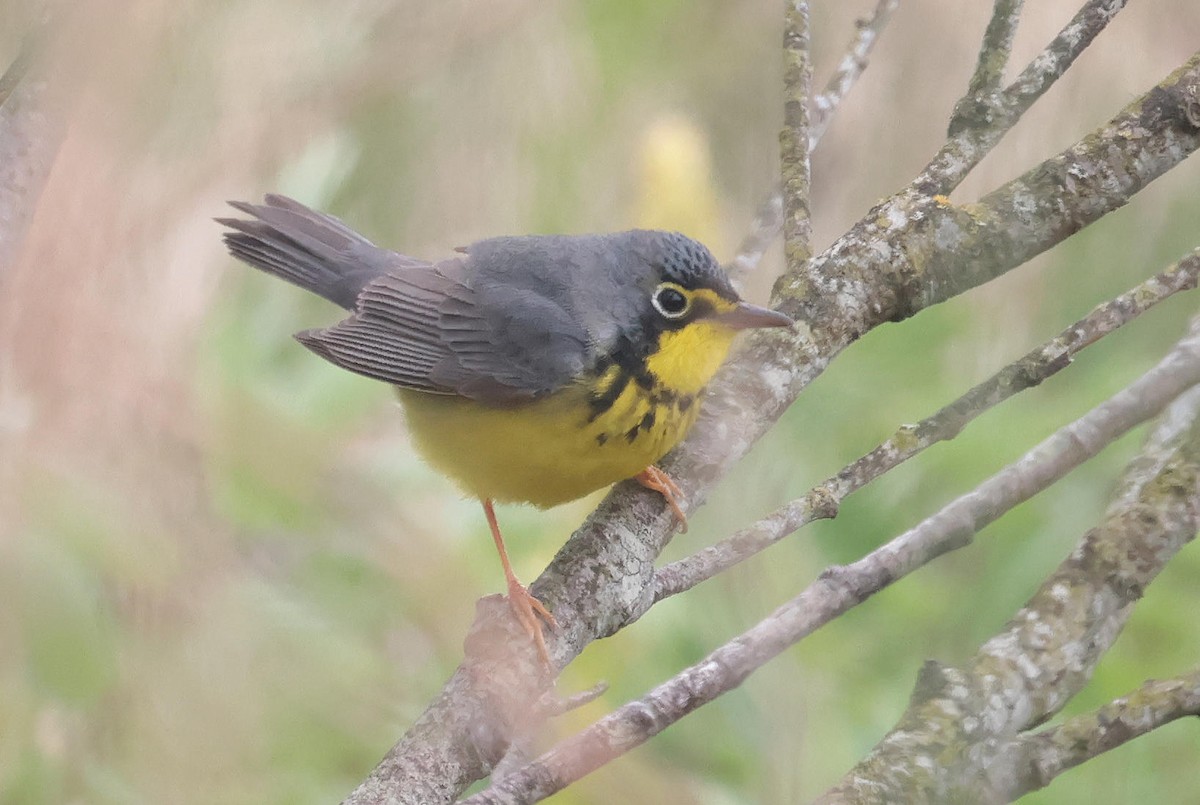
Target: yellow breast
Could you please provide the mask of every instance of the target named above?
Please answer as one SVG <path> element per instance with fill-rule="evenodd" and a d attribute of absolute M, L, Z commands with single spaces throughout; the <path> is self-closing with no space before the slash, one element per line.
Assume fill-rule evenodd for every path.
<path fill-rule="evenodd" d="M 465 492 L 476 497 L 511 502 L 527 502 L 542 507 L 558 505 L 634 475 L 660 459 L 685 436 L 698 415 L 700 394 L 727 354 L 734 332 L 716 323 L 701 321 L 661 335 L 657 351 L 640 367 L 605 366 L 597 377 L 585 378 L 542 399 L 513 408 L 494 408 L 464 398 L 399 390 L 416 446 L 433 467 L 453 479 Z"/>

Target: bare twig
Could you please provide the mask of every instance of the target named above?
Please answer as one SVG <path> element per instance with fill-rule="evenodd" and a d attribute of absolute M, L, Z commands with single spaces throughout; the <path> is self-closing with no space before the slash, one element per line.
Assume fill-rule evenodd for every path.
<path fill-rule="evenodd" d="M 552 695 L 545 704 L 548 716 L 558 716 L 589 704 L 604 694 L 608 689 L 608 683 L 602 681 L 597 683 L 591 688 L 561 699 Z"/>
<path fill-rule="evenodd" d="M 1016 32 L 1023 4 L 1023 0 L 995 0 L 993 13 L 985 32 L 975 71 L 969 83 L 967 96 L 978 98 L 994 92 L 1001 86 L 1004 70 L 1010 58 L 1012 42 Z"/>
<path fill-rule="evenodd" d="M 842 349 L 876 325 L 902 317 L 998 276 L 1124 203 L 1157 176 L 1173 168 L 1200 144 L 1200 129 L 1185 113 L 1200 83 L 1200 60 L 1198 56 L 1079 144 L 966 209 L 943 204 L 912 187 L 874 209 L 803 272 L 777 285 L 775 300 L 801 324 L 750 339 L 738 359 L 725 366 L 705 401 L 701 424 L 663 464 L 687 495 L 685 510 L 690 511 Z M 448 801 L 489 771 L 507 748 L 514 713 L 525 713 L 541 694 L 539 662 L 514 629 L 503 600 L 484 599 L 462 664 L 421 717 L 348 800 L 353 803 Z M 554 612 L 561 628 L 549 636 L 548 647 L 555 664 L 563 666 L 593 641 L 637 620 L 653 602 L 654 561 L 673 533 L 673 519 L 659 497 L 630 484 L 619 484 L 565 544 L 531 590 Z"/>
<path fill-rule="evenodd" d="M 978 530 L 1060 478 L 1134 426 L 1156 415 L 1186 389 L 1200 381 L 1200 334 L 1193 333 L 1183 340 L 1156 366 L 1124 390 L 1049 437 L 1019 460 L 909 531 L 855 563 L 827 571 L 800 594 L 759 623 L 638 700 L 626 704 L 524 767 L 463 802 L 473 805 L 493 805 L 536 802 L 645 741 L 694 710 L 739 685 L 750 674 L 786 648 L 880 590 L 946 552 L 968 545 Z"/>
<path fill-rule="evenodd" d="M 788 271 L 795 271 L 810 259 L 812 229 L 810 203 L 810 133 L 809 104 L 812 92 L 811 77 L 809 13 L 807 0 L 790 0 L 786 12 L 783 50 L 784 58 L 784 125 L 780 134 L 783 198 L 783 231 Z"/>
<path fill-rule="evenodd" d="M 1128 0 L 1089 0 L 1059 33 L 1025 68 L 1012 85 L 1002 91 L 976 91 L 976 80 L 983 82 L 999 76 L 998 72 L 982 66 L 984 61 L 998 58 L 1000 52 L 989 54 L 989 36 L 1012 36 L 1010 26 L 1015 25 L 1017 8 L 1012 16 L 997 20 L 1008 11 L 1003 0 L 997 0 L 995 15 L 988 28 L 980 58 L 980 64 L 967 95 L 956 104 L 949 126 L 950 138 L 926 168 L 918 182 L 930 195 L 950 193 L 1015 124 L 1025 112 L 1053 83 L 1057 81 L 1125 5 Z M 979 77 L 982 69 L 987 77 Z"/>
<path fill-rule="evenodd" d="M 537 734 L 537 729 L 545 720 L 557 717 L 593 702 L 608 690 L 608 683 L 601 681 L 589 689 L 561 699 L 554 690 L 549 690 L 535 703 L 527 717 L 527 723 L 517 733 L 508 750 L 494 768 L 492 774 L 493 779 L 500 779 L 528 763 L 533 757 L 532 752 Z"/>
<path fill-rule="evenodd" d="M 1001 81 L 1010 57 L 1013 38 L 1016 32 L 1023 4 L 1021 0 L 995 0 L 992 16 L 986 29 L 981 46 L 975 71 L 971 78 L 966 95 L 956 103 L 950 120 L 949 131 L 951 138 L 960 131 L 975 126 L 987 126 L 993 124 L 995 112 L 1004 105 Z"/>
<path fill-rule="evenodd" d="M 1200 144 L 1200 52 L 1158 86 L 1126 108 L 1108 124 L 1065 151 L 980 199 L 980 203 L 956 206 L 939 197 L 927 200 L 922 211 L 911 209 L 911 214 L 928 216 L 918 224 L 933 241 L 940 241 L 939 250 L 949 261 L 942 267 L 937 259 L 916 269 L 923 274 L 920 294 L 934 292 L 936 298 L 959 292 L 954 287 L 963 282 L 974 284 L 970 276 L 980 269 L 990 273 L 987 263 L 997 259 L 1023 261 L 1045 248 L 1042 237 L 1061 241 L 1114 208 L 1109 205 L 1129 198 L 1130 192 L 1154 180 L 1166 166 L 1191 154 Z M 1061 211 L 1033 200 L 1062 194 L 1088 200 L 1075 210 L 1080 217 L 1065 217 Z M 1115 138 L 1127 138 L 1148 161 L 1113 152 L 1109 147 Z M 920 194 L 928 177 L 923 174 L 912 187 Z M 915 309 L 927 308 L 930 299 L 918 300 Z M 990 210 L 1004 210 L 1001 221 L 993 217 Z M 1166 129 L 1159 129 L 1159 121 L 1174 120 Z M 885 215 L 905 214 L 900 210 L 887 209 Z M 908 255 L 895 254 L 895 258 L 907 262 Z M 956 221 L 947 228 L 947 215 Z M 910 237 L 907 249 L 911 250 L 915 240 Z M 947 235 L 955 244 L 940 240 Z"/>
<path fill-rule="evenodd" d="M 1073 717 L 1056 726 L 1014 740 L 1001 751 L 1001 763 L 1012 766 L 1017 788 L 1004 793 L 1010 800 L 1046 786 L 1064 772 L 1164 725 L 1188 716 L 1200 716 L 1200 667 L 1189 673 L 1169 680 L 1150 680 L 1134 691 L 1092 712 Z"/>
<path fill-rule="evenodd" d="M 827 805 L 924 801 L 1002 803 L 1026 789 L 1025 769 L 1004 749 L 1014 736 L 1056 714 L 1090 678 L 1096 664 L 1114 642 L 1135 604 L 1168 561 L 1196 535 L 1200 506 L 1200 391 L 1193 389 L 1171 404 L 1184 431 L 1160 444 L 1171 444 L 1158 473 L 1146 479 L 1137 498 L 1109 511 L 1100 525 L 1085 534 L 1073 553 L 1051 574 L 1022 610 L 963 667 L 951 668 L 930 661 L 923 670 L 911 703 L 894 730 L 832 790 L 817 802 Z M 1200 355 L 1200 327 L 1183 342 L 1193 361 Z"/>
<path fill-rule="evenodd" d="M 809 111 L 809 150 L 815 149 L 841 103 L 867 67 L 869 56 L 888 21 L 899 4 L 899 0 L 879 0 L 871 16 L 857 21 L 855 34 L 838 65 L 822 92 L 812 98 Z M 781 188 L 777 185 L 760 207 L 748 235 L 743 240 L 734 259 L 728 267 L 729 274 L 736 280 L 753 271 L 767 250 L 781 232 L 783 223 L 783 201 Z"/>
<path fill-rule="evenodd" d="M 1088 0 L 1065 27 L 1059 33 L 1029 64 L 1004 93 L 1012 107 L 1010 113 L 1019 117 L 1056 81 L 1062 76 L 1082 53 L 1126 5 L 1127 0 Z"/>
<path fill-rule="evenodd" d="M 810 148 L 814 148 L 823 135 L 837 108 L 866 68 L 869 57 L 879 37 L 894 11 L 899 5 L 900 0 L 879 0 L 871 16 L 856 21 L 856 33 L 823 90 L 812 98 L 810 106 Z"/>
<path fill-rule="evenodd" d="M 755 270 L 765 254 L 782 230 L 783 220 L 783 203 L 782 192 L 778 184 L 760 207 L 748 233 L 739 246 L 736 256 L 725 270 L 736 283 Z"/>
<path fill-rule="evenodd" d="M 656 601 L 683 592 L 743 561 L 814 520 L 833 517 L 845 497 L 934 444 L 954 438 L 970 421 L 1017 393 L 1037 385 L 1067 366 L 1077 353 L 1161 301 L 1182 290 L 1195 288 L 1200 274 L 1200 249 L 1125 293 L 1096 308 L 1048 342 L 1026 354 L 945 407 L 915 425 L 902 426 L 895 435 L 805 494 L 728 538 L 660 569 L 656 574 Z"/>
<path fill-rule="evenodd" d="M 1139 453 L 1130 461 L 1114 489 L 1108 513 L 1128 507 L 1141 496 L 1147 480 L 1158 476 L 1169 459 L 1177 451 L 1180 441 L 1186 433 L 1195 415 L 1195 409 L 1200 402 L 1190 404 L 1182 397 L 1169 407 L 1159 418 L 1147 437 Z M 1200 390 L 1193 390 L 1183 397 L 1193 394 L 1200 394 Z"/>

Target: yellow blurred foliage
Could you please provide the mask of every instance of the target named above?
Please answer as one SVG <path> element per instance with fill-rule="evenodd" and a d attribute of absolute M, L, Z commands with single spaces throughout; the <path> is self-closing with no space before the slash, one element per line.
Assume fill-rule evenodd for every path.
<path fill-rule="evenodd" d="M 710 147 L 706 133 L 692 120 L 679 114 L 667 114 L 651 122 L 642 135 L 638 150 L 639 168 L 637 205 L 635 215 L 637 225 L 646 228 L 676 230 L 705 242 L 716 253 L 722 253 L 717 190 L 713 175 Z"/>

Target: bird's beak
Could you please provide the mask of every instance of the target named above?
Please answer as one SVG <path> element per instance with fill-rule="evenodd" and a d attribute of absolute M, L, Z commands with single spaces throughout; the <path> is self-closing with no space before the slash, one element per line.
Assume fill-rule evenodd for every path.
<path fill-rule="evenodd" d="M 715 318 L 732 329 L 737 330 L 770 327 L 782 327 L 791 326 L 795 322 L 788 316 L 779 312 L 744 302 L 739 302 L 733 309 L 719 314 Z"/>

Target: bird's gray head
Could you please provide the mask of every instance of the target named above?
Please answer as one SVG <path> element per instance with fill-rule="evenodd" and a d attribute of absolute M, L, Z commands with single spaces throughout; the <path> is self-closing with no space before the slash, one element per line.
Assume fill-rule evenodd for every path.
<path fill-rule="evenodd" d="M 629 233 L 636 249 L 658 274 L 660 280 L 677 284 L 688 290 L 709 289 L 726 299 L 736 301 L 738 297 L 725 272 L 711 253 L 704 245 L 677 232 L 635 230 Z"/>
<path fill-rule="evenodd" d="M 635 230 L 620 235 L 628 238 L 631 249 L 637 256 L 644 275 L 641 280 L 643 323 L 652 329 L 676 329 L 696 319 L 705 317 L 739 303 L 740 298 L 723 269 L 704 245 L 679 233 L 648 230 Z"/>
<path fill-rule="evenodd" d="M 520 298 L 542 310 L 556 310 L 585 332 L 587 341 L 602 353 L 616 348 L 618 343 L 629 339 L 643 349 L 652 349 L 659 333 L 680 329 L 700 319 L 715 319 L 733 329 L 791 324 L 790 318 L 743 303 L 723 269 L 705 246 L 679 233 L 653 230 L 633 230 L 609 234 L 506 237 L 480 241 L 468 247 L 474 287 L 481 297 L 495 300 Z"/>

